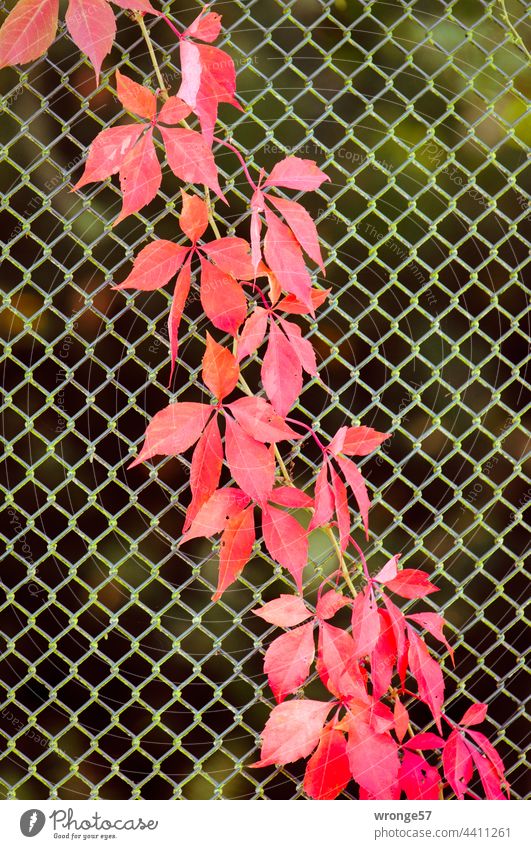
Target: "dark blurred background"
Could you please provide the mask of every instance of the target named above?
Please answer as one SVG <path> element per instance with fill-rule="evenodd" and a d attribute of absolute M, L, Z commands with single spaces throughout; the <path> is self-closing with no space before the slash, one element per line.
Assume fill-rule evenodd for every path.
<path fill-rule="evenodd" d="M 111 290 L 130 271 L 130 259 L 154 237 L 178 238 L 179 185 L 166 167 L 161 195 L 140 213 L 111 228 L 121 202 L 116 179 L 70 194 L 89 143 L 104 125 L 128 119 L 114 95 L 115 67 L 156 89 L 157 85 L 138 26 L 116 7 L 119 32 L 97 91 L 91 69 L 63 28 L 44 59 L 0 73 L 3 206 L 0 211 L 4 404 L 1 482 L 8 491 L 0 530 L 8 546 L 2 564 L 0 688 L 0 795 L 9 798 L 301 798 L 302 762 L 281 769 L 249 770 L 272 699 L 262 671 L 263 653 L 275 633 L 249 611 L 292 586 L 279 567 L 258 552 L 239 581 L 213 606 L 210 599 L 217 572 L 216 546 L 207 540 L 179 548 L 190 456 L 126 470 L 151 416 L 173 398 L 203 398 L 200 369 L 206 323 L 194 298 L 188 306 L 176 379 L 170 391 L 166 323 L 171 290 L 133 294 Z M 523 465 L 529 445 L 523 419 L 529 400 L 524 368 L 528 349 L 528 302 L 524 279 L 529 250 L 529 77 L 525 52 L 516 35 L 530 43 L 524 3 L 518 2 L 337 2 L 215 2 L 223 16 L 224 46 L 236 61 L 243 113 L 222 105 L 220 134 L 232 137 L 248 157 L 253 176 L 289 152 L 317 161 L 332 180 L 302 201 L 317 218 L 327 254 L 327 276 L 315 282 L 333 289 L 315 324 L 299 319 L 318 351 L 321 380 L 308 381 L 295 414 L 330 435 L 343 423 L 364 423 L 394 436 L 362 464 L 374 501 L 367 554 L 372 572 L 399 550 L 407 566 L 427 569 L 441 591 L 426 604 L 445 613 L 457 666 L 442 654 L 448 689 L 447 713 L 457 720 L 473 699 L 489 702 L 489 719 L 483 728 L 505 759 L 515 798 L 527 795 L 525 699 L 529 692 L 524 608 L 528 584 L 523 562 L 528 537 L 525 517 L 531 486 Z M 221 230 L 248 237 L 248 187 L 235 156 L 220 148 L 216 154 L 231 206 L 215 208 Z M 180 77 L 174 37 L 164 23 L 147 18 L 168 87 L 176 93 Z M 312 534 L 312 566 L 306 569 L 308 598 L 336 564 L 323 533 Z M 293 452 L 291 468 L 298 486 L 311 486 L 318 457 L 307 440 Z M 201 6 L 173 3 L 165 5 L 180 27 L 189 24 Z M 246 380 L 259 381 L 259 358 L 246 365 Z M 430 717 L 422 709 L 412 715 L 416 726 L 424 728 Z"/>

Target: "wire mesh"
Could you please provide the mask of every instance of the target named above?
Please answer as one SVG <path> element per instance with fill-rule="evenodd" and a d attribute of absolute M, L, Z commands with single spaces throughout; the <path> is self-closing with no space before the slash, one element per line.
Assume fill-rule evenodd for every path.
<path fill-rule="evenodd" d="M 303 798 L 300 763 L 259 775 L 249 768 L 271 701 L 262 670 L 262 655 L 275 632 L 251 614 L 251 608 L 292 586 L 279 567 L 258 551 L 240 580 L 215 606 L 210 600 L 216 576 L 216 553 L 209 541 L 177 548 L 186 498 L 189 455 L 126 472 L 149 418 L 172 398 L 201 399 L 200 364 L 205 323 L 195 297 L 188 303 L 175 388 L 168 390 L 167 314 L 170 292 L 126 294 L 109 286 L 124 279 L 134 253 L 154 236 L 178 239 L 176 181 L 167 172 L 157 201 L 113 229 L 120 193 L 110 181 L 70 195 L 88 144 L 100 129 L 124 117 L 114 89 L 115 67 L 157 88 L 140 29 L 118 8 L 118 36 L 97 90 L 89 66 L 62 29 L 46 58 L 1 74 L 4 197 L 1 211 L 3 306 L 2 484 L 7 488 L 1 533 L 8 546 L 2 568 L 0 688 L 0 793 L 7 798 Z M 231 1 L 216 4 L 224 23 L 222 45 L 235 59 L 244 113 L 221 107 L 222 133 L 234 137 L 247 153 L 253 174 L 288 152 L 316 160 L 332 180 L 303 201 L 315 216 L 327 251 L 328 305 L 304 329 L 318 351 L 321 378 L 308 381 L 297 406 L 326 436 L 348 421 L 392 432 L 394 437 L 362 464 L 373 499 L 369 565 L 376 570 L 390 554 L 403 551 L 403 563 L 430 571 L 441 590 L 429 605 L 444 612 L 456 652 L 455 669 L 442 654 L 448 689 L 448 712 L 457 718 L 473 699 L 489 702 L 489 735 L 504 757 L 515 797 L 526 793 L 526 639 L 525 509 L 531 490 L 523 465 L 529 445 L 525 428 L 528 303 L 523 277 L 528 255 L 529 211 L 525 169 L 530 130 L 526 72 L 524 3 L 476 0 L 395 2 Z M 246 186 L 238 161 L 223 148 L 216 153 L 231 200 L 230 214 L 218 203 L 215 216 L 223 230 L 247 237 Z M 174 93 L 180 85 L 175 43 L 164 23 L 146 17 L 166 82 Z M 306 577 L 308 593 L 335 567 L 325 537 L 315 533 Z M 298 486 L 311 486 L 319 459 L 305 439 L 290 458 Z M 198 7 L 172 3 L 165 6 L 182 27 L 191 21 Z M 248 382 L 259 381 L 258 355 L 245 369 Z"/>

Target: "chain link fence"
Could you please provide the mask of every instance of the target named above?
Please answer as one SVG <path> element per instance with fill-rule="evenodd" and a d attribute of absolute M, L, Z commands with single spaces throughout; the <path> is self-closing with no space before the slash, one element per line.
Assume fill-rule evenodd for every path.
<path fill-rule="evenodd" d="M 126 294 L 111 289 L 127 275 L 132 255 L 155 236 L 178 239 L 179 197 L 175 178 L 167 174 L 156 202 L 112 229 L 121 198 L 111 181 L 70 194 L 88 145 L 100 129 L 123 116 L 113 88 L 115 67 L 157 88 L 139 27 L 118 9 L 118 37 L 97 90 L 90 67 L 62 29 L 46 57 L 26 67 L 1 71 L 3 204 L 1 209 L 3 308 L 2 484 L 7 489 L 1 532 L 8 548 L 2 564 L 0 691 L 0 794 L 7 799 L 302 798 L 300 763 L 258 774 L 248 768 L 271 703 L 261 659 L 275 631 L 250 613 L 255 605 L 291 588 L 289 577 L 259 551 L 238 582 L 215 605 L 210 602 L 216 575 L 216 554 L 208 540 L 177 548 L 187 494 L 189 456 L 125 471 L 151 416 L 172 398 L 201 399 L 200 366 L 206 324 L 196 297 L 189 300 L 174 390 L 167 390 L 169 356 L 165 331 L 170 292 Z M 523 465 L 529 445 L 525 428 L 528 301 L 523 279 L 528 258 L 529 210 L 525 167 L 531 129 L 528 94 L 525 6 L 520 0 L 359 2 L 355 0 L 216 2 L 224 19 L 223 45 L 235 60 L 244 113 L 222 106 L 220 134 L 232 135 L 247 152 L 253 174 L 288 152 L 316 160 L 332 180 L 303 201 L 316 217 L 327 252 L 328 303 L 304 329 L 318 350 L 321 380 L 309 380 L 300 399 L 298 417 L 309 416 L 326 436 L 348 421 L 394 434 L 363 466 L 373 498 L 369 567 L 377 570 L 397 550 L 409 566 L 427 569 L 441 590 L 428 605 L 443 611 L 456 652 L 456 667 L 443 655 L 450 715 L 457 719 L 473 699 L 489 702 L 488 733 L 506 761 L 515 798 L 526 795 L 526 633 L 525 511 L 531 492 Z M 247 186 L 235 156 L 220 148 L 216 154 L 231 201 L 230 214 L 218 203 L 216 213 L 221 230 L 247 237 Z M 164 23 L 147 18 L 166 82 L 174 93 L 180 85 L 175 40 Z M 308 592 L 336 567 L 324 534 L 312 534 Z M 305 439 L 290 457 L 298 486 L 311 486 L 318 457 Z M 182 27 L 197 13 L 197 5 L 170 3 L 165 7 Z M 260 360 L 256 356 L 245 369 L 248 382 L 257 384 Z M 419 728 L 428 720 L 422 712 L 413 718 Z"/>

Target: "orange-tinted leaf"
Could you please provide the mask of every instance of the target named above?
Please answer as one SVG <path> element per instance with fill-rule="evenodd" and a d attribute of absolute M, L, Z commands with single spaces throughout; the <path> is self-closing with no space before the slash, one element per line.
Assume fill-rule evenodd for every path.
<path fill-rule="evenodd" d="M 290 508 L 313 508 L 313 499 L 301 490 L 294 486 L 279 486 L 272 491 L 269 497 L 269 501 Z"/>
<path fill-rule="evenodd" d="M 342 453 L 349 455 L 365 456 L 378 448 L 386 439 L 390 438 L 391 434 L 387 433 L 381 433 L 369 427 L 361 426 L 347 428 L 342 448 L 341 449 Z"/>
<path fill-rule="evenodd" d="M 274 507 L 268 505 L 263 507 L 262 520 L 262 528 L 265 544 L 271 557 L 289 571 L 296 583 L 297 588 L 302 592 L 302 577 L 303 571 L 308 561 L 308 537 L 307 532 L 294 517 L 287 513 Z"/>
<path fill-rule="evenodd" d="M 275 467 L 274 455 L 261 443 L 249 436 L 238 423 L 227 415 L 226 423 L 225 448 L 226 458 L 230 471 L 236 482 L 249 496 L 259 504 L 265 504 L 274 485 Z"/>
<path fill-rule="evenodd" d="M 113 225 L 115 225 L 131 214 L 140 210 L 154 199 L 161 185 L 162 175 L 160 167 L 153 142 L 153 132 L 150 128 L 127 153 L 120 167 L 120 184 L 123 195 L 123 203 L 122 208 Z"/>
<path fill-rule="evenodd" d="M 189 248 L 180 246 L 168 240 L 159 239 L 142 248 L 134 259 L 132 270 L 124 282 L 113 288 L 120 289 L 132 289 L 146 291 L 151 291 L 164 287 L 177 272 L 186 258 Z"/>
<path fill-rule="evenodd" d="M 70 0 L 65 18 L 68 30 L 73 40 L 82 52 L 87 54 L 94 68 L 96 79 L 98 85 L 101 66 L 104 58 L 111 50 L 116 32 L 116 25 L 114 12 L 106 0 Z"/>
<path fill-rule="evenodd" d="M 321 269 L 324 274 L 324 266 L 322 258 L 316 226 L 310 215 L 302 205 L 296 202 L 270 195 L 269 194 L 268 199 L 276 208 L 285 219 L 287 223 L 300 245 L 307 254 Z"/>
<path fill-rule="evenodd" d="M 35 60 L 45 53 L 54 40 L 57 29 L 59 4 L 58 0 L 19 0 L 4 21 L 0 30 L 0 68 L 10 65 L 23 64 Z"/>
<path fill-rule="evenodd" d="M 263 619 L 267 622 L 276 626 L 286 628 L 295 626 L 312 616 L 312 612 L 307 609 L 303 599 L 296 595 L 282 594 L 278 598 L 271 601 L 258 608 L 253 609 L 253 613 Z"/>
<path fill-rule="evenodd" d="M 324 181 L 328 181 L 331 179 L 319 169 L 314 161 L 304 159 L 294 156 L 288 156 L 276 164 L 273 168 L 269 176 L 262 185 L 265 186 L 278 186 L 291 189 L 300 190 L 316 190 Z"/>
<path fill-rule="evenodd" d="M 315 485 L 315 508 L 308 529 L 310 531 L 328 524 L 333 516 L 335 505 L 334 492 L 328 480 L 328 461 L 325 459 L 318 474 Z"/>
<path fill-rule="evenodd" d="M 266 208 L 265 213 L 267 226 L 267 230 L 264 242 L 264 253 L 266 262 L 284 290 L 293 294 L 307 306 L 309 311 L 313 315 L 313 305 L 311 301 L 311 295 L 312 281 L 305 264 L 301 248 L 290 229 L 270 210 Z"/>
<path fill-rule="evenodd" d="M 201 246 L 201 250 L 223 271 L 238 279 L 247 280 L 252 279 L 254 275 L 251 260 L 249 243 L 245 240 L 237 237 L 225 237 L 210 242 Z"/>
<path fill-rule="evenodd" d="M 307 795 L 316 800 L 333 800 L 344 790 L 351 778 L 349 761 L 347 756 L 345 735 L 331 723 L 326 726 L 321 735 L 319 744 L 316 750 L 309 760 L 306 768 L 304 782 L 304 789 Z"/>
<path fill-rule="evenodd" d="M 209 499 L 216 490 L 219 482 L 223 460 L 223 451 L 217 416 L 214 416 L 207 425 L 196 446 L 193 453 L 190 472 L 190 487 L 192 494 L 192 499 L 187 511 L 183 532 L 187 531 L 202 505 Z"/>
<path fill-rule="evenodd" d="M 394 579 L 386 581 L 386 585 L 389 590 L 405 598 L 411 599 L 420 598 L 434 592 L 438 591 L 438 587 L 430 583 L 428 574 L 422 570 L 410 569 L 402 569 Z"/>
<path fill-rule="evenodd" d="M 261 442 L 274 443 L 282 440 L 299 438 L 297 433 L 292 430 L 282 417 L 277 414 L 269 403 L 263 398 L 251 396 L 238 399 L 227 406 L 244 430 L 255 439 Z"/>
<path fill-rule="evenodd" d="M 332 289 L 322 290 L 312 288 L 310 295 L 312 310 L 309 310 L 308 306 L 297 298 L 294 294 L 289 294 L 284 297 L 277 304 L 276 309 L 291 314 L 306 314 L 310 312 L 313 315 L 316 309 L 324 303 Z"/>
<path fill-rule="evenodd" d="M 137 83 L 118 70 L 116 72 L 117 94 L 124 108 L 146 119 L 151 120 L 155 117 L 157 104 L 155 94 L 144 86 Z"/>
<path fill-rule="evenodd" d="M 255 307 L 253 311 L 245 323 L 241 334 L 238 341 L 238 347 L 237 356 L 239 363 L 245 357 L 255 352 L 263 341 L 267 328 L 268 318 L 268 314 L 266 310 L 260 307 Z"/>
<path fill-rule="evenodd" d="M 262 742 L 261 759 L 250 766 L 259 767 L 275 764 L 286 764 L 308 756 L 317 745 L 324 723 L 333 703 L 307 699 L 296 699 L 288 701 L 276 706 L 272 711 L 262 734 Z"/>
<path fill-rule="evenodd" d="M 179 219 L 179 224 L 183 232 L 194 243 L 203 235 L 208 225 L 208 207 L 204 200 L 195 195 L 190 195 L 183 189 L 181 190 L 182 204 L 182 210 Z"/>
<path fill-rule="evenodd" d="M 175 455 L 182 453 L 197 441 L 213 411 L 212 407 L 206 404 L 191 402 L 175 402 L 156 413 L 146 430 L 144 443 L 141 452 L 135 461 L 130 464 L 129 469 L 158 454 Z"/>
<path fill-rule="evenodd" d="M 264 660 L 264 670 L 268 676 L 269 685 L 278 703 L 282 702 L 286 696 L 295 692 L 307 679 L 315 653 L 315 649 L 313 633 L 314 623 L 311 622 L 300 626 L 276 638 L 270 645 L 266 652 Z"/>
<path fill-rule="evenodd" d="M 401 744 L 408 730 L 409 724 L 409 713 L 398 697 L 396 697 L 394 708 L 394 726 L 397 738 Z"/>
<path fill-rule="evenodd" d="M 200 133 L 190 129 L 174 128 L 159 126 L 165 145 L 168 163 L 175 175 L 185 182 L 203 184 L 214 191 L 225 202 L 225 198 L 218 183 L 218 172 L 211 149 L 207 145 Z"/>
<path fill-rule="evenodd" d="M 352 490 L 358 506 L 364 524 L 367 540 L 369 531 L 368 516 L 370 505 L 370 501 L 364 479 L 358 467 L 351 461 L 342 457 L 338 457 L 337 461 L 346 479 Z"/>
<path fill-rule="evenodd" d="M 83 174 L 72 190 L 77 190 L 89 183 L 106 179 L 120 170 L 125 158 L 137 141 L 145 128 L 145 124 L 129 124 L 105 129 L 96 136 L 90 146 Z"/>
<path fill-rule="evenodd" d="M 239 367 L 233 354 L 227 349 L 220 345 L 207 333 L 206 340 L 206 348 L 202 363 L 202 379 L 217 400 L 221 401 L 224 397 L 232 392 L 238 382 L 239 374 Z"/>
<path fill-rule="evenodd" d="M 223 532 L 221 539 L 218 585 L 215 593 L 212 598 L 216 602 L 223 593 L 237 578 L 250 558 L 255 540 L 254 507 L 250 505 L 242 511 L 229 519 Z"/>
<path fill-rule="evenodd" d="M 210 537 L 222 531 L 225 527 L 229 519 L 243 510 L 249 502 L 249 497 L 238 488 L 229 487 L 216 491 L 200 508 L 189 529 L 180 541 L 180 545 L 192 539 L 200 537 Z"/>
<path fill-rule="evenodd" d="M 168 320 L 168 332 L 170 347 L 170 369 L 169 386 L 172 379 L 177 357 L 178 349 L 178 333 L 182 316 L 191 285 L 191 258 L 189 254 L 187 259 L 177 278 Z"/>
<path fill-rule="evenodd" d="M 302 336 L 301 328 L 292 322 L 280 319 L 280 324 L 286 335 L 302 367 L 309 375 L 313 376 L 317 374 L 317 368 L 315 352 L 310 341 Z"/>
<path fill-rule="evenodd" d="M 232 275 L 228 274 L 208 261 L 201 257 L 201 273 L 200 296 L 203 308 L 207 316 L 217 328 L 234 336 L 245 319 L 247 310 L 247 303 L 245 295 L 241 286 Z"/>
<path fill-rule="evenodd" d="M 350 604 L 350 599 L 346 598 L 340 593 L 334 590 L 331 590 L 326 592 L 318 599 L 316 607 L 316 616 L 320 619 L 324 620 L 332 618 L 342 607 Z"/>
<path fill-rule="evenodd" d="M 177 96 L 171 96 L 164 103 L 158 114 L 157 123 L 161 122 L 165 124 L 172 125 L 178 124 L 190 114 L 191 110 L 187 104 Z"/>
<path fill-rule="evenodd" d="M 269 343 L 263 361 L 261 372 L 262 381 L 267 395 L 277 413 L 285 417 L 302 390 L 302 371 L 300 363 L 294 355 L 290 343 L 276 325 L 272 322 L 270 326 Z"/>

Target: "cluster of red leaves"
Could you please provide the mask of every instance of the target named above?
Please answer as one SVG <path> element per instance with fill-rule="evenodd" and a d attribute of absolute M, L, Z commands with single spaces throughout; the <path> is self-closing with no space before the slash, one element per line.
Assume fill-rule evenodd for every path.
<path fill-rule="evenodd" d="M 305 256 L 325 273 L 316 227 L 304 206 L 271 190 L 314 191 L 329 179 L 314 162 L 287 155 L 255 184 L 244 166 L 252 191 L 249 241 L 238 237 L 203 238 L 212 221 L 208 202 L 183 190 L 180 227 L 189 244 L 159 239 L 140 250 L 125 281 L 114 288 L 153 291 L 176 279 L 169 320 L 171 379 L 177 359 L 179 327 L 197 265 L 201 305 L 214 327 L 234 338 L 233 352 L 207 334 L 201 381 L 212 396 L 211 403 L 177 402 L 156 413 L 146 430 L 144 444 L 132 467 L 157 455 L 178 456 L 194 446 L 190 474 L 191 497 L 180 543 L 221 534 L 216 600 L 236 580 L 251 557 L 257 537 L 257 520 L 269 555 L 290 573 L 300 594 L 308 558 L 308 535 L 315 529 L 337 527 L 341 553 L 353 545 L 348 489 L 352 492 L 368 537 L 369 495 L 360 469 L 349 457 L 371 454 L 389 435 L 364 426 L 340 428 L 326 447 L 308 425 L 286 417 L 303 389 L 303 373 L 319 375 L 313 346 L 290 316 L 313 316 L 330 292 L 314 288 Z M 346 597 L 335 589 L 320 594 L 314 613 L 299 596 L 284 595 L 253 611 L 267 622 L 290 630 L 273 641 L 265 654 L 265 671 L 277 703 L 264 729 L 261 759 L 253 766 L 264 767 L 309 757 L 303 786 L 314 799 L 335 799 L 354 778 L 361 799 L 437 799 L 442 793 L 443 777 L 422 752 L 441 751 L 444 780 L 460 800 L 467 794 L 475 765 L 488 799 L 501 799 L 508 790 L 501 758 L 483 734 L 469 728 L 485 719 L 486 705 L 473 705 L 456 726 L 443 714 L 444 686 L 442 672 L 420 633 L 426 631 L 453 653 L 443 633 L 444 620 L 434 611 L 404 615 L 387 593 L 415 600 L 437 591 L 424 571 L 398 568 L 398 554 L 372 579 L 365 567 L 366 585 L 355 597 Z M 136 120 L 103 130 L 90 146 L 84 172 L 74 188 L 118 174 L 124 201 L 117 222 L 147 205 L 157 194 L 163 177 L 153 138 L 159 132 L 170 169 L 180 180 L 205 186 L 224 200 L 212 147 L 219 103 L 237 105 L 235 69 L 231 57 L 211 44 L 220 35 L 221 17 L 205 9 L 182 33 L 147 0 L 111 0 L 121 8 L 162 17 L 179 37 L 182 79 L 178 93 L 158 103 L 157 93 L 116 71 L 118 100 Z M 20 0 L 0 28 L 0 65 L 29 62 L 41 55 L 51 43 L 57 30 L 58 0 Z M 103 59 L 110 51 L 117 26 L 108 0 L 70 0 L 65 22 L 74 41 L 91 59 L 98 80 Z M 304 437 L 290 425 L 311 431 L 323 454 L 312 497 L 276 473 L 276 443 Z M 267 340 L 260 377 L 266 398 L 249 394 L 226 401 L 240 384 L 240 364 Z M 406 737 L 411 726 L 404 696 L 421 700 L 431 712 L 437 731 Z M 325 701 L 292 697 L 310 677 L 315 656 L 317 675 L 332 698 Z M 344 608 L 350 609 L 350 626 L 342 629 L 329 621 Z M 224 462 L 236 485 L 219 487 Z M 202 131 L 190 130 L 185 119 L 193 113 Z M 290 510 L 310 513 L 306 526 Z M 442 737 L 442 721 L 452 728 L 447 740 Z M 267 298 L 256 281 L 267 277 Z M 405 688 L 409 678 L 416 681 L 416 694 Z"/>

